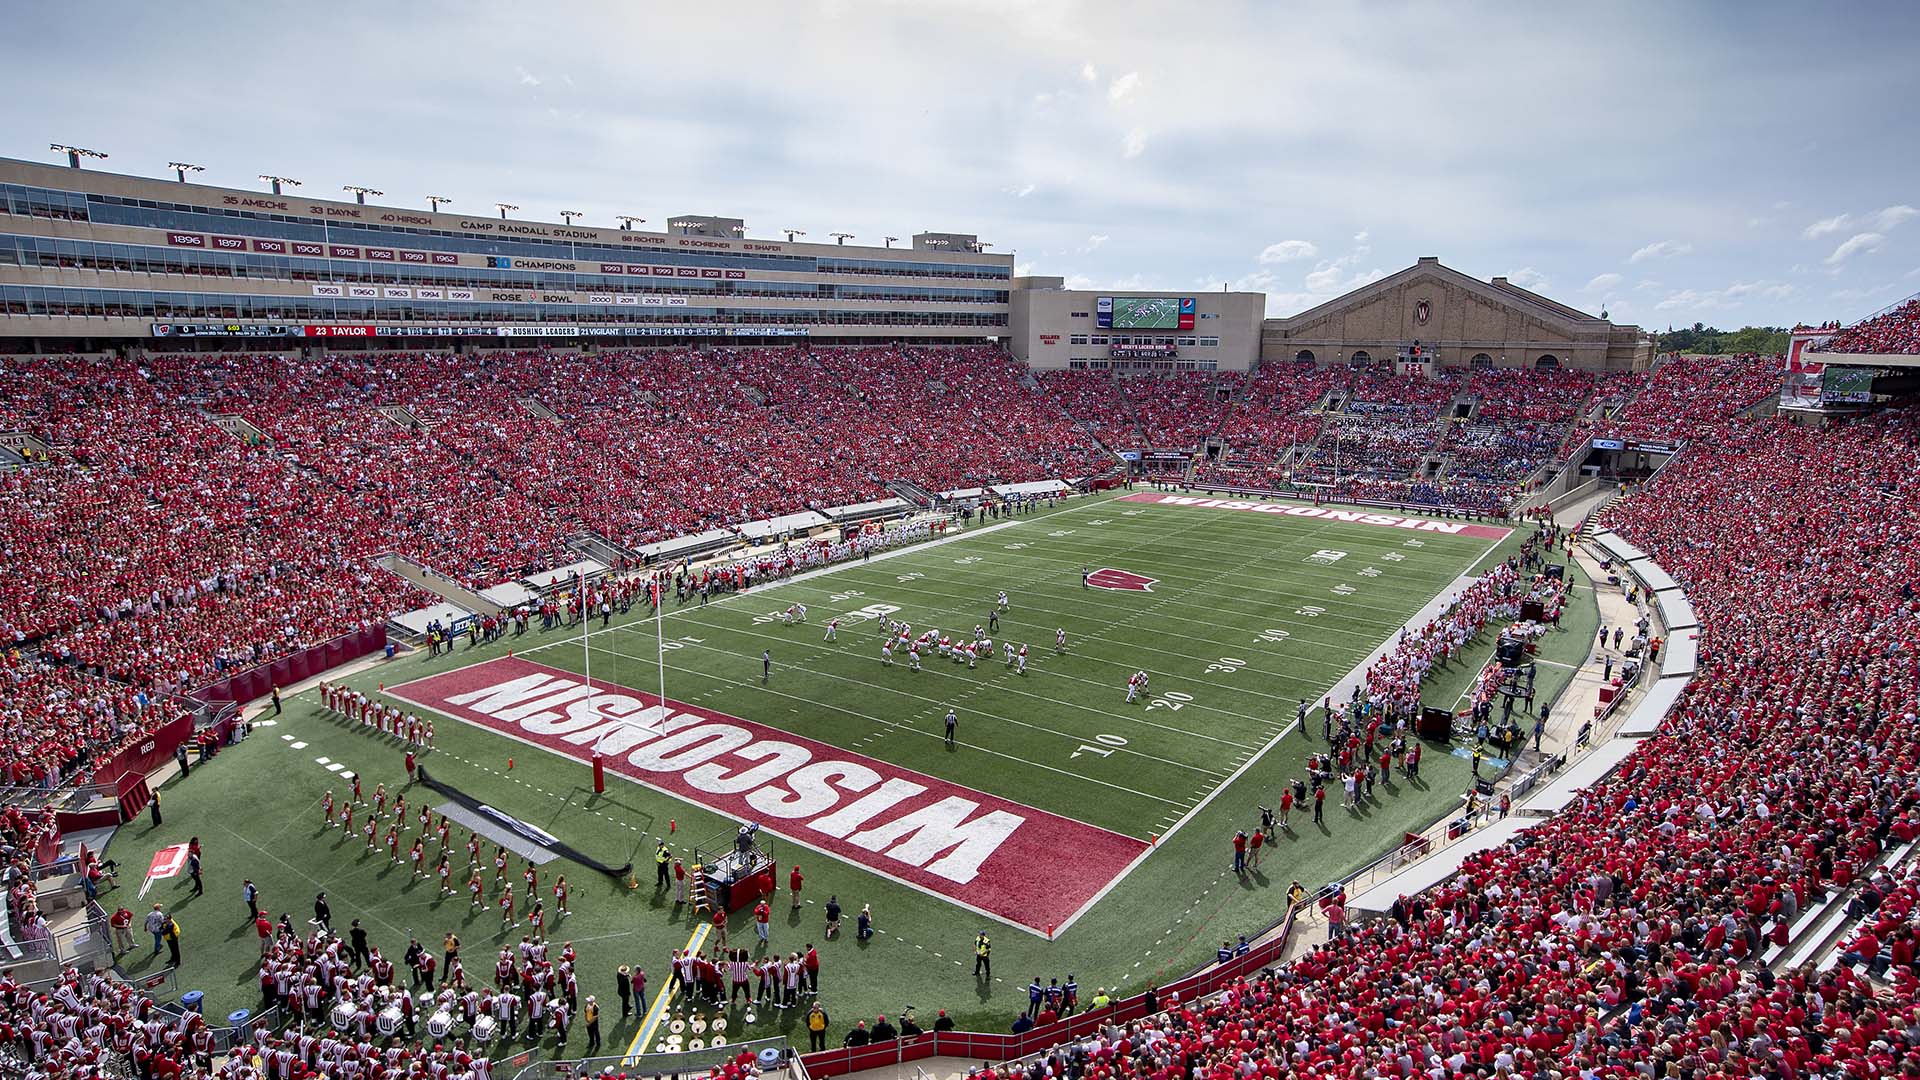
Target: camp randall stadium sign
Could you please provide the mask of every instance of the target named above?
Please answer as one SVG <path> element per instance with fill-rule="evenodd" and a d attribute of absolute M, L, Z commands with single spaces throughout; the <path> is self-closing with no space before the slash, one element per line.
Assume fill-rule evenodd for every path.
<path fill-rule="evenodd" d="M 844 859 L 903 884 L 1037 934 L 1061 932 L 1149 850 L 1149 843 L 743 719 L 648 695 L 600 680 L 590 689 L 578 674 L 508 656 L 387 688 L 388 696 L 583 763 L 599 752 L 607 771 L 742 822 L 750 821 L 791 842 Z"/>

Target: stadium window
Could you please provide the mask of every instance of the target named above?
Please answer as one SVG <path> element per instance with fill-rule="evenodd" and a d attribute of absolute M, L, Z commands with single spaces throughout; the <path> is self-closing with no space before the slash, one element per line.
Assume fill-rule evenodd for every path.
<path fill-rule="evenodd" d="M 1219 339 L 1216 337 L 1201 337 L 1199 340 L 1199 347 L 1217 347 L 1219 344 Z"/>
<path fill-rule="evenodd" d="M 1069 345 L 1079 345 L 1083 346 L 1088 344 L 1088 336 L 1083 334 L 1069 336 Z"/>
<path fill-rule="evenodd" d="M 1091 344 L 1104 346 L 1110 344 L 1110 340 L 1108 336 L 1093 336 L 1091 339 Z"/>
<path fill-rule="evenodd" d="M 1176 344 L 1180 346 L 1195 346 L 1197 343 L 1197 339 L 1193 337 L 1181 337 L 1177 339 Z"/>
<path fill-rule="evenodd" d="M 1555 369 L 1559 367 L 1559 361 L 1557 357 L 1551 354 L 1544 354 L 1536 359 L 1535 364 L 1536 369 Z"/>
<path fill-rule="evenodd" d="M 1494 362 L 1490 355 L 1483 352 L 1476 354 L 1470 358 L 1469 365 L 1470 369 L 1485 369 L 1494 367 Z"/>
<path fill-rule="evenodd" d="M 1300 349 L 1293 358 L 1297 361 L 1313 362 L 1315 359 L 1315 355 L 1311 349 Z"/>
<path fill-rule="evenodd" d="M 1354 352 L 1350 359 L 1350 365 L 1354 367 L 1366 367 L 1371 365 L 1372 361 L 1369 353 L 1363 350 Z"/>

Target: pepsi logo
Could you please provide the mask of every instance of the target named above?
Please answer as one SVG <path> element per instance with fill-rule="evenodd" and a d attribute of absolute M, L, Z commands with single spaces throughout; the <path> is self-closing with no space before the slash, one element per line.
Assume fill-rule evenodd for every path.
<path fill-rule="evenodd" d="M 1123 591 L 1135 591 L 1152 592 L 1151 586 L 1159 580 L 1126 570 L 1102 567 L 1088 575 L 1086 584 L 1098 588 Z"/>

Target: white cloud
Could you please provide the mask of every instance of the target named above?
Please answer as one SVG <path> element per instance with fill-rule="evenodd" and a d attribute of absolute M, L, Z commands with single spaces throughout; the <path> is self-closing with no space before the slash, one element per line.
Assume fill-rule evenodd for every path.
<path fill-rule="evenodd" d="M 1547 277 L 1532 266 L 1526 266 L 1511 272 L 1507 276 L 1511 283 L 1527 290 L 1538 292 L 1549 287 L 1550 282 Z"/>
<path fill-rule="evenodd" d="M 1230 291 L 1243 292 L 1266 292 L 1279 283 L 1276 275 L 1270 270 L 1259 270 L 1229 282 Z M 1207 280 L 1196 283 L 1201 288 L 1209 288 L 1215 283 Z"/>
<path fill-rule="evenodd" d="M 1078 250 L 1083 253 L 1090 253 L 1098 249 L 1106 243 L 1110 238 L 1107 234 L 1094 234 L 1089 236 L 1084 244 Z"/>
<path fill-rule="evenodd" d="M 1080 71 L 1080 76 L 1083 81 L 1088 83 L 1092 83 L 1098 81 L 1098 71 L 1094 64 L 1088 62 L 1083 64 L 1083 66 Z"/>
<path fill-rule="evenodd" d="M 1879 230 L 1884 231 L 1889 230 L 1914 217 L 1920 215 L 1920 211 L 1909 205 L 1902 204 L 1884 208 L 1875 215 L 1875 224 Z"/>
<path fill-rule="evenodd" d="M 519 84 L 523 86 L 532 87 L 537 87 L 542 85 L 542 80 L 524 68 L 525 67 L 516 68 L 519 76 Z"/>
<path fill-rule="evenodd" d="M 1812 222 L 1803 231 L 1803 235 L 1810 240 L 1851 228 L 1884 233 L 1893 229 L 1920 214 L 1920 210 L 1905 204 L 1896 204 L 1868 214 L 1858 215 L 1842 214 Z"/>
<path fill-rule="evenodd" d="M 1647 244 L 1634 252 L 1629 258 L 1629 263 L 1635 264 L 1652 259 L 1677 257 L 1689 254 L 1694 250 L 1690 244 L 1664 240 Z"/>
<path fill-rule="evenodd" d="M 1656 311 L 1685 310 L 1691 312 L 1703 312 L 1733 307 L 1740 303 L 1752 300 L 1782 301 L 1794 295 L 1795 288 L 1787 283 L 1763 280 L 1752 282 L 1736 282 L 1717 290 L 1684 289 L 1670 294 L 1653 306 Z"/>
<path fill-rule="evenodd" d="M 1014 277 L 1023 277 L 1032 276 L 1035 272 L 1035 264 L 1030 261 L 1016 263 L 1013 271 Z"/>
<path fill-rule="evenodd" d="M 1264 264 L 1282 263 L 1315 257 L 1318 253 L 1317 246 L 1307 240 L 1283 240 L 1267 246 L 1259 254 L 1258 261 Z"/>
<path fill-rule="evenodd" d="M 1123 102 L 1133 95 L 1140 83 L 1140 75 L 1136 70 L 1125 74 L 1113 80 L 1108 87 L 1108 97 L 1110 102 L 1117 104 Z"/>
<path fill-rule="evenodd" d="M 1862 232 L 1854 235 L 1840 244 L 1825 260 L 1827 265 L 1834 266 L 1857 254 L 1873 252 L 1878 249 L 1885 239 L 1883 234 L 1872 232 Z"/>
<path fill-rule="evenodd" d="M 1164 287 L 1164 283 L 1156 284 L 1148 281 L 1142 275 L 1133 274 L 1117 278 L 1098 278 L 1085 274 L 1075 273 L 1065 275 L 1065 289 L 1073 291 L 1108 290 L 1117 291 L 1143 291 Z"/>
<path fill-rule="evenodd" d="M 1011 195 L 1016 198 L 1023 199 L 1034 193 L 1038 186 L 1030 182 L 1022 185 L 1012 186 L 1002 188 L 1003 193 Z"/>
<path fill-rule="evenodd" d="M 1839 231 L 1847 226 L 1850 221 L 1850 215 L 1841 214 L 1832 217 L 1819 220 L 1810 224 L 1803 230 L 1803 234 L 1806 238 L 1811 239 Z"/>
<path fill-rule="evenodd" d="M 1612 289 L 1621 284 L 1624 279 L 1621 274 L 1608 272 L 1597 275 L 1587 282 L 1582 291 L 1587 292 L 1599 292 Z"/>
<path fill-rule="evenodd" d="M 1127 132 L 1122 141 L 1123 157 L 1131 159 L 1141 156 L 1147 148 L 1148 134 L 1143 127 L 1134 127 Z"/>
<path fill-rule="evenodd" d="M 1309 292 L 1317 294 L 1325 293 L 1330 294 L 1336 289 L 1343 272 L 1342 267 L 1330 265 L 1307 273 L 1304 284 Z"/>

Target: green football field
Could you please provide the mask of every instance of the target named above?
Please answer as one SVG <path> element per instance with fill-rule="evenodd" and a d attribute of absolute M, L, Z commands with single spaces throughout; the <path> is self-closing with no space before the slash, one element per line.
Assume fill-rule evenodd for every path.
<path fill-rule="evenodd" d="M 349 679 L 369 693 L 507 655 L 653 697 L 663 652 L 668 699 L 784 732 L 1118 837 L 1142 850 L 1054 935 L 982 912 L 965 890 L 928 888 L 767 825 L 782 870 L 771 944 L 782 951 L 821 947 L 822 996 L 838 1034 L 855 1019 L 916 1005 L 923 1023 L 944 1007 L 966 1027 L 1000 1031 L 1024 1006 L 1027 979 L 1077 976 L 1084 1002 L 1100 986 L 1132 991 L 1205 962 L 1222 939 L 1257 930 L 1280 916 L 1292 880 L 1313 888 L 1362 865 L 1457 805 L 1469 767 L 1443 745 L 1429 746 L 1418 783 L 1395 779 L 1357 810 L 1339 809 L 1336 786 L 1321 827 L 1297 815 L 1254 874 L 1234 876 L 1230 842 L 1322 746 L 1317 707 L 1304 733 L 1293 724 L 1300 700 L 1314 704 L 1438 593 L 1518 546 L 1519 534 L 1502 541 L 1205 507 L 1134 504 L 1098 497 L 967 531 L 957 537 L 745 594 L 589 627 L 529 634 L 438 658 L 407 656 Z M 319 820 L 323 793 L 345 794 L 341 767 L 393 787 L 405 782 L 399 742 L 325 715 L 309 692 L 246 741 L 165 790 L 165 825 L 136 821 L 115 839 L 111 853 L 132 868 L 158 846 L 198 835 L 207 849 L 205 897 L 172 880 L 152 889 L 183 924 L 182 988 L 207 991 L 210 1014 L 254 1002 L 256 952 L 239 890 L 246 876 L 262 888 L 264 907 L 306 917 L 316 889 L 327 889 L 337 926 L 359 916 L 382 948 L 397 956 L 410 932 L 432 946 L 451 928 L 464 937 L 469 975 L 489 978 L 493 951 L 525 932 L 422 881 Z M 663 837 L 682 855 L 733 832 L 737 819 L 614 775 L 596 796 L 585 764 L 441 714 L 436 747 L 423 758 L 436 776 L 608 863 L 635 862 L 639 888 L 561 860 L 545 867 L 573 884 L 572 913 L 549 931 L 579 948 L 582 989 L 609 1005 L 615 965 L 639 964 L 662 986 L 671 952 L 688 944 L 695 917 L 652 886 L 652 848 Z M 876 625 L 851 614 L 879 606 L 923 629 L 969 638 L 1007 591 L 993 656 L 972 669 L 929 654 L 920 672 L 882 665 Z M 1542 697 L 1550 697 L 1586 652 L 1594 606 L 1583 592 L 1543 650 Z M 831 893 L 851 912 L 871 903 L 877 935 L 824 940 L 820 907 Z M 1434 677 L 1429 702 L 1450 706 L 1491 650 L 1490 638 Z M 1022 869 L 1065 890 L 1090 872 L 1068 847 Z M 1107 568 L 1154 580 L 1148 590 L 1086 588 L 1082 572 Z M 734 1017 L 736 1039 L 795 1031 L 798 1014 L 777 1012 L 746 1028 Z M 993 937 L 993 978 L 974 979 L 971 941 L 983 929 Z M 808 876 L 803 906 L 789 909 L 784 870 L 798 862 Z M 998 641 L 1030 645 L 1024 676 L 1005 666 Z M 607 1014 L 607 1045 L 623 1049 L 637 1029 Z M 1125 704 L 1127 675 L 1151 674 L 1144 700 Z M 958 746 L 945 747 L 940 726 L 949 708 L 959 716 Z M 788 626 L 779 614 L 796 601 L 808 605 L 808 623 Z M 156 969 L 144 943 L 126 965 L 134 973 Z M 734 942 L 753 941 L 744 912 L 733 920 Z M 104 899 L 131 906 L 132 883 Z M 822 640 L 832 617 L 843 618 L 836 642 Z"/>

